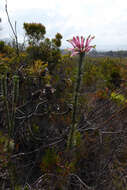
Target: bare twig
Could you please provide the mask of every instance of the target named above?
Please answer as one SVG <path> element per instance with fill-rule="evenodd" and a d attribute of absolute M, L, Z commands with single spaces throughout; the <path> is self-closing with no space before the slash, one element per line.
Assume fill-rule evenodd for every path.
<path fill-rule="evenodd" d="M 36 152 L 40 152 L 39 151 L 44 149 L 45 148 L 51 147 L 56 145 L 62 142 L 63 140 L 64 142 L 64 138 L 63 138 L 59 139 L 59 140 L 47 145 L 43 146 L 41 146 L 41 147 L 30 152 L 25 153 L 21 153 L 17 154 L 11 156 L 12 159 L 22 156 L 26 156 L 30 154 L 32 154 Z"/>
<path fill-rule="evenodd" d="M 16 25 L 16 21 L 15 24 L 15 30 L 12 24 L 9 16 L 7 4 L 7 0 L 5 0 L 6 4 L 5 2 L 5 10 L 7 15 L 8 21 L 14 35 L 16 44 L 16 50 L 17 56 L 19 56 L 19 52 L 18 41 L 17 32 Z"/>
<path fill-rule="evenodd" d="M 68 175 L 75 177 L 87 190 L 94 190 L 96 188 L 88 186 L 85 182 L 81 180 L 81 178 L 77 175 L 72 173 Z"/>

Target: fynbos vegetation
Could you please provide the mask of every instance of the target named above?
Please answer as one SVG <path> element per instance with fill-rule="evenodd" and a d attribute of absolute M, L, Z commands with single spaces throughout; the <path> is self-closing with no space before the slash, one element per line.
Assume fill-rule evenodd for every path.
<path fill-rule="evenodd" d="M 19 44 L 16 36 L 14 42 L 9 44 L 0 40 L 0 189 L 5 190 L 87 190 L 127 190 L 127 152 L 126 148 L 127 144 L 127 131 L 126 127 L 127 121 L 127 60 L 126 56 L 109 56 L 105 55 L 101 56 L 90 56 L 95 50 L 90 54 L 90 50 L 96 46 L 91 46 L 91 41 L 95 38 L 90 36 L 85 40 L 82 35 L 81 40 L 78 36 L 68 41 L 72 44 L 71 55 L 69 51 L 64 55 L 61 50 L 62 36 L 59 32 L 51 39 L 46 37 L 46 29 L 44 25 L 40 23 L 24 23 L 23 27 L 27 40 L 27 44 Z"/>

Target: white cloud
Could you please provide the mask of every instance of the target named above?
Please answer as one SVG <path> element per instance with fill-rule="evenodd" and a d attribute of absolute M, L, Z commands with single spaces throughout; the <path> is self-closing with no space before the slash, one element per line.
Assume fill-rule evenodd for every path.
<path fill-rule="evenodd" d="M 126 20 L 127 4 L 127 0 L 67 0 L 38 0 L 34 1 L 30 0 L 24 0 L 20 1 L 16 0 L 8 0 L 8 7 L 9 13 L 13 23 L 17 20 L 19 36 L 23 36 L 23 32 L 22 27 L 23 22 L 41 22 L 46 26 L 47 30 L 47 35 L 53 37 L 56 32 L 61 32 L 64 38 L 63 43 L 64 46 L 67 46 L 66 39 L 70 38 L 74 35 L 87 35 L 91 34 L 96 36 L 95 42 L 98 49 L 102 48 L 105 49 L 105 47 L 109 49 L 111 48 L 116 49 L 121 48 L 127 48 L 127 29 L 126 25 L 127 19 Z M 5 0 L 0 0 L 0 17 L 2 17 L 2 24 L 3 29 L 0 33 L 1 37 L 9 37 L 8 33 L 10 33 L 9 27 L 7 23 L 7 19 L 4 8 Z"/>

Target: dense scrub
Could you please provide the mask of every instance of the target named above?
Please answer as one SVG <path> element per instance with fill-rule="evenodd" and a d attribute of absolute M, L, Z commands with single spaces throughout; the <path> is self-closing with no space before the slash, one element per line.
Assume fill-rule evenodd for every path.
<path fill-rule="evenodd" d="M 74 147 L 70 150 L 67 149 L 68 137 L 71 125 L 72 118 L 73 100 L 76 77 L 78 57 L 70 58 L 69 52 L 63 56 L 60 50 L 62 35 L 57 33 L 54 39 L 45 38 L 46 29 L 43 25 L 34 23 L 29 24 L 25 22 L 24 26 L 28 39 L 28 43 L 26 47 L 20 46 L 18 54 L 15 44 L 8 45 L 1 41 L 0 44 L 0 142 L 0 188 L 13 190 L 28 189 L 36 190 L 40 189 L 51 190 L 77 190 L 81 189 L 102 190 L 125 190 L 127 187 L 126 175 L 127 177 L 127 148 L 126 150 L 127 142 L 126 137 L 127 133 L 126 128 L 127 121 L 126 117 L 127 109 L 127 59 L 106 57 L 94 58 L 86 56 L 83 65 L 84 69 L 83 73 L 77 112 L 77 128 L 74 134 Z"/>

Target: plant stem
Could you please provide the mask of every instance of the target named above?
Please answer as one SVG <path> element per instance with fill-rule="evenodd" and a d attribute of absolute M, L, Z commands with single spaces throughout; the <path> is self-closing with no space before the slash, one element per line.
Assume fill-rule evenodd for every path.
<path fill-rule="evenodd" d="M 12 108 L 11 113 L 12 111 L 11 118 L 11 135 L 13 135 L 15 126 L 15 117 L 16 105 L 18 100 L 19 90 L 19 79 L 17 75 L 14 75 L 12 81 L 13 81 L 12 96 Z"/>
<path fill-rule="evenodd" d="M 11 128 L 11 118 L 9 108 L 8 97 L 7 82 L 7 75 L 3 76 L 2 75 L 1 83 L 2 93 L 4 97 L 5 107 L 6 105 L 7 119 L 8 126 L 9 136 L 10 134 L 11 130 L 10 132 Z"/>
<path fill-rule="evenodd" d="M 79 91 L 80 87 L 81 81 L 82 67 L 83 59 L 85 56 L 85 54 L 84 53 L 80 53 L 79 56 L 79 60 L 78 69 L 77 78 L 75 91 L 74 100 L 73 106 L 72 121 L 72 125 L 69 137 L 69 141 L 68 148 L 71 149 L 73 145 L 73 139 L 75 128 L 76 119 L 76 115 L 78 100 Z"/>

